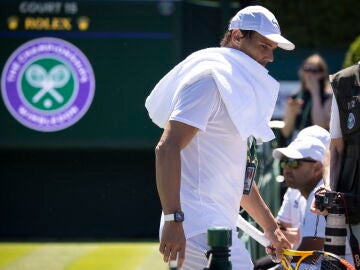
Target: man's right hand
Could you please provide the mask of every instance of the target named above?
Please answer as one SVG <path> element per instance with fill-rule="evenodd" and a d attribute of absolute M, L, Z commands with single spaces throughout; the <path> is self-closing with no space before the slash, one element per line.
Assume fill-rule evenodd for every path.
<path fill-rule="evenodd" d="M 264 230 L 265 237 L 266 236 L 270 241 L 273 249 L 272 251 L 273 255 L 276 255 L 277 260 L 280 262 L 282 258 L 282 252 L 284 248 L 289 249 L 291 249 L 291 243 L 287 240 L 285 236 L 279 227 L 274 228 L 276 229 L 272 229 Z"/>
<path fill-rule="evenodd" d="M 328 210 L 326 208 L 322 210 L 318 209 L 315 198 L 312 201 L 310 208 L 310 211 L 318 215 L 322 215 L 324 216 L 328 215 Z M 328 191 L 331 191 L 331 188 L 329 187 L 321 187 L 321 189 L 317 191 L 316 191 L 315 195 L 317 193 L 324 194 Z"/>
<path fill-rule="evenodd" d="M 164 225 L 160 242 L 159 252 L 164 255 L 164 262 L 174 261 L 178 260 L 178 267 L 181 267 L 184 261 L 185 257 L 185 251 L 186 241 L 182 222 L 167 221 Z"/>

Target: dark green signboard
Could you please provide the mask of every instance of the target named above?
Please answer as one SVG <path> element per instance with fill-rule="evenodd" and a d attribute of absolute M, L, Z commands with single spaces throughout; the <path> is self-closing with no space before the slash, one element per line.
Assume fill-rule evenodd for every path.
<path fill-rule="evenodd" d="M 153 147 L 160 131 L 150 120 L 144 107 L 145 99 L 158 80 L 178 61 L 181 53 L 180 27 L 181 23 L 181 1 L 108 1 L 0 1 L 0 40 L 2 45 L 0 52 L 0 66 L 2 74 L 0 113 L 0 148 L 65 148 L 69 147 L 88 148 L 144 148 Z M 71 100 L 75 100 L 85 91 L 90 91 L 83 102 L 86 108 L 82 110 L 81 104 L 70 108 Z M 90 82 L 88 88 L 82 86 L 86 79 Z M 70 124 L 72 114 L 79 116 Z M 91 93 L 91 82 L 95 84 Z M 51 42 L 40 44 L 41 40 Z M 17 96 L 16 102 L 11 99 Z"/>

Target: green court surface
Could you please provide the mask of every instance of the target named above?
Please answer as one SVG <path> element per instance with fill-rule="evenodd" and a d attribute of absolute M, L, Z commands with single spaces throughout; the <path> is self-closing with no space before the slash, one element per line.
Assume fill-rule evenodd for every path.
<path fill-rule="evenodd" d="M 168 269 L 167 265 L 162 262 L 162 257 L 158 251 L 158 243 L 0 243 L 0 270 L 126 270 L 164 270 Z"/>

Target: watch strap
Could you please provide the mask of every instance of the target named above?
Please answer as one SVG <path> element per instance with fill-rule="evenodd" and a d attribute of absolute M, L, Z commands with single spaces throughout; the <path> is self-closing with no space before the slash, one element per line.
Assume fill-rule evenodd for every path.
<path fill-rule="evenodd" d="M 164 215 L 164 221 L 175 221 L 175 213 L 171 213 L 171 214 Z"/>
<path fill-rule="evenodd" d="M 183 222 L 184 220 L 184 213 L 180 210 L 178 211 L 177 211 L 173 213 L 164 215 L 164 220 L 165 222 L 168 221 Z"/>

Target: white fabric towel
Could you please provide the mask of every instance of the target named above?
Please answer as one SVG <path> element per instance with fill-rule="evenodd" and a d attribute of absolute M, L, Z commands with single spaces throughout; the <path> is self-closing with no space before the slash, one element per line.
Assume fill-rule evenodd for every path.
<path fill-rule="evenodd" d="M 254 136 L 257 140 L 265 142 L 274 138 L 274 135 L 269 125 L 276 101 L 279 89 L 279 83 L 268 74 L 268 70 L 246 54 L 238 50 L 230 48 L 210 48 L 198 51 L 190 55 L 176 66 L 161 79 L 146 99 L 145 105 L 153 122 L 160 127 L 163 128 L 168 120 L 177 100 L 178 94 L 189 85 L 208 75 L 213 77 L 230 117 L 242 138 L 246 139 L 250 136 Z"/>

